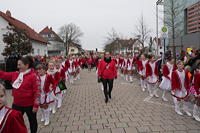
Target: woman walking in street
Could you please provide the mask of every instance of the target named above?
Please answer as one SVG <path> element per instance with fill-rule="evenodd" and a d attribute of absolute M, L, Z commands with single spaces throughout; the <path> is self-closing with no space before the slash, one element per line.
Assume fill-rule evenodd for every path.
<path fill-rule="evenodd" d="M 21 112 L 23 116 L 24 112 L 25 113 L 27 114 L 30 125 L 30 127 L 31 133 L 36 133 L 38 127 L 36 115 L 39 106 L 40 94 L 40 82 L 39 78 L 36 74 L 36 72 L 32 69 L 34 65 L 33 57 L 27 56 L 22 58 L 18 61 L 18 66 L 19 72 L 6 72 L 0 71 L 0 79 L 9 80 L 11 80 L 13 89 L 12 91 L 13 101 L 14 101 L 12 107 L 13 109 Z"/>
<path fill-rule="evenodd" d="M 98 67 L 98 73 L 99 79 L 100 77 L 104 88 L 105 102 L 106 104 L 108 101 L 108 96 L 111 100 L 111 93 L 113 88 L 113 84 L 114 78 L 117 78 L 117 72 L 115 62 L 116 61 L 112 60 L 110 55 L 109 52 L 106 52 L 105 54 L 105 58 L 102 60 L 101 61 Z M 108 88 L 109 86 L 109 90 Z"/>

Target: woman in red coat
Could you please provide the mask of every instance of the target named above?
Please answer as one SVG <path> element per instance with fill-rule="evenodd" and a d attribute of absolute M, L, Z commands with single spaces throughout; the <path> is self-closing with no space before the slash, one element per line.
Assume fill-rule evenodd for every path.
<path fill-rule="evenodd" d="M 21 112 L 16 111 L 6 106 L 5 105 L 5 96 L 6 96 L 5 92 L 5 88 L 0 83 L 0 133 L 28 133 L 27 129 L 25 125 L 23 117 L 21 113 Z"/>
<path fill-rule="evenodd" d="M 199 63 L 196 69 L 196 71 L 194 75 L 194 88 L 196 91 L 196 97 L 197 101 L 195 105 L 194 106 L 193 111 L 193 115 L 194 119 L 200 122 L 200 118 L 198 114 L 199 114 L 200 102 L 200 63 Z"/>
<path fill-rule="evenodd" d="M 21 112 L 23 116 L 24 113 L 28 114 L 27 115 L 29 120 L 31 133 L 36 133 L 37 131 L 37 127 L 38 127 L 36 114 L 39 106 L 40 100 L 40 82 L 39 78 L 33 69 L 34 63 L 33 58 L 29 56 L 28 56 L 21 58 L 18 62 L 18 66 L 19 72 L 6 72 L 0 71 L 0 79 L 9 80 L 11 80 L 13 89 L 12 92 L 13 99 L 14 101 L 12 107 L 13 109 Z"/>
<path fill-rule="evenodd" d="M 111 93 L 113 88 L 113 84 L 114 78 L 117 78 L 117 71 L 115 63 L 115 61 L 111 59 L 111 57 L 108 51 L 107 53 L 106 51 L 104 60 L 101 60 L 101 61 L 98 67 L 98 76 L 102 79 L 102 83 L 104 88 L 105 102 L 106 104 L 108 101 L 108 96 L 111 100 Z M 109 86 L 109 91 L 108 89 Z"/>
<path fill-rule="evenodd" d="M 172 94 L 175 106 L 175 110 L 177 114 L 182 115 L 183 115 L 183 114 L 180 109 L 181 100 L 185 100 L 184 104 L 183 107 L 184 112 L 189 116 L 191 116 L 191 112 L 190 114 L 188 106 L 189 103 L 190 102 L 186 101 L 187 96 L 188 98 L 190 86 L 189 85 L 189 81 L 188 72 L 184 70 L 184 65 L 183 61 L 177 61 L 176 66 L 177 64 L 177 70 L 173 71 L 172 74 L 171 80 L 172 84 L 171 88 L 172 90 Z"/>

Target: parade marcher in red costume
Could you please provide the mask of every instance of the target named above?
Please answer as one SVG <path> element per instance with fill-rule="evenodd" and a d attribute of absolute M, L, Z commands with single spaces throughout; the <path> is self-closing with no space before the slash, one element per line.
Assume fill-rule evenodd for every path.
<path fill-rule="evenodd" d="M 129 62 L 128 57 L 127 55 L 124 55 L 124 59 L 122 64 L 122 68 L 124 80 L 128 81 L 128 66 Z"/>
<path fill-rule="evenodd" d="M 55 65 L 55 61 L 51 60 L 48 64 L 48 67 L 47 74 L 52 75 L 55 82 L 55 89 L 52 89 L 50 93 L 51 100 L 53 98 L 54 100 L 55 101 L 50 104 L 50 112 L 51 110 L 53 114 L 56 113 L 57 98 L 56 95 L 58 93 L 60 93 L 60 89 L 58 88 L 58 84 L 60 80 L 60 72 L 56 69 Z"/>
<path fill-rule="evenodd" d="M 141 87 L 144 92 L 147 87 L 146 76 L 146 63 L 149 61 L 145 58 L 147 58 L 147 55 L 146 54 L 142 54 L 138 57 L 141 58 L 137 61 L 138 71 L 138 72 L 140 76 Z"/>
<path fill-rule="evenodd" d="M 111 100 L 111 94 L 113 87 L 114 78 L 117 78 L 117 72 L 116 68 L 115 61 L 111 59 L 109 52 L 108 51 L 105 55 L 105 56 L 104 60 L 101 61 L 98 67 L 98 76 L 101 77 L 104 88 L 105 102 L 106 104 L 108 101 L 108 96 Z M 109 86 L 109 91 L 108 89 Z"/>
<path fill-rule="evenodd" d="M 157 65 L 155 56 L 149 55 L 149 60 L 146 64 L 146 77 L 148 85 L 148 89 L 150 97 L 156 96 L 154 97 L 159 97 L 157 93 L 158 87 L 157 89 L 158 77 L 158 63 Z"/>
<path fill-rule="evenodd" d="M 6 106 L 5 105 L 6 94 L 5 89 L 1 83 L 0 85 L 0 133 L 28 133 L 27 128 L 26 128 L 24 120 L 22 115 L 21 112 L 14 110 Z"/>
<path fill-rule="evenodd" d="M 18 62 L 18 64 L 19 72 L 6 72 L 0 71 L 0 79 L 9 80 L 11 80 L 13 84 L 12 85 L 13 88 L 12 93 L 14 100 L 12 107 L 13 109 L 21 112 L 23 116 L 24 113 L 28 114 L 27 115 L 29 120 L 31 133 L 36 133 L 37 131 L 38 124 L 37 123 L 37 118 L 36 116 L 40 101 L 40 82 L 39 78 L 33 70 L 34 62 L 32 57 L 28 56 L 24 57 L 22 57 Z"/>
<path fill-rule="evenodd" d="M 177 114 L 182 115 L 184 114 L 182 113 L 180 108 L 181 106 L 181 101 L 184 100 L 185 100 L 185 101 L 183 107 L 184 112 L 189 116 L 191 116 L 191 112 L 190 114 L 188 106 L 189 102 L 185 99 L 188 97 L 189 93 L 190 85 L 189 81 L 188 72 L 184 70 L 184 65 L 182 61 L 177 61 L 176 66 L 177 64 L 177 70 L 174 71 L 173 70 L 171 79 L 172 83 L 172 94 L 175 106 L 175 110 Z"/>
<path fill-rule="evenodd" d="M 127 73 L 128 77 L 127 81 L 132 82 L 133 82 L 133 78 L 134 64 L 134 60 L 132 56 L 130 54 L 128 57 L 128 68 L 127 66 L 128 75 Z"/>
<path fill-rule="evenodd" d="M 163 90 L 163 94 L 162 97 L 163 101 L 168 101 L 168 100 L 165 96 L 167 91 L 171 91 L 171 77 L 172 73 L 176 68 L 174 64 L 174 58 L 173 60 L 170 56 L 169 58 L 168 56 L 167 63 L 163 65 L 162 71 L 162 75 L 163 74 L 161 83 L 159 87 Z"/>
<path fill-rule="evenodd" d="M 41 121 L 46 123 L 43 124 L 46 125 L 44 126 L 49 125 L 49 119 L 50 115 L 49 104 L 50 104 L 55 101 L 54 100 L 51 96 L 51 95 L 50 91 L 55 88 L 55 83 L 53 78 L 52 75 L 46 74 L 46 66 L 42 64 L 38 64 L 36 67 L 37 72 L 40 77 L 41 83 L 41 90 L 40 105 L 42 113 L 42 116 Z"/>
<path fill-rule="evenodd" d="M 196 98 L 197 100 L 195 104 L 194 103 L 193 114 L 194 119 L 200 122 L 199 112 L 200 106 L 200 62 L 197 66 L 196 71 L 194 75 L 194 88 L 196 91 Z"/>

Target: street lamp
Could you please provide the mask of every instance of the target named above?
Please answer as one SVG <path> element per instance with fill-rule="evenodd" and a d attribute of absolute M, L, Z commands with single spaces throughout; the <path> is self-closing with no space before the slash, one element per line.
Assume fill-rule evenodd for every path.
<path fill-rule="evenodd" d="M 156 3 L 156 33 L 157 43 L 158 41 L 158 5 L 163 5 L 164 4 L 164 0 L 158 0 Z M 158 44 L 157 46 L 157 56 L 158 54 Z"/>

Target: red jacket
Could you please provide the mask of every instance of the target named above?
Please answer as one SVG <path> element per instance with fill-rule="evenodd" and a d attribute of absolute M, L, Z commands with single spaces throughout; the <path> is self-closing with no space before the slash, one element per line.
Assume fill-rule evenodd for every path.
<path fill-rule="evenodd" d="M 21 112 L 17 111 L 16 111 L 5 106 L 2 106 L 0 109 L 1 111 L 2 109 L 6 110 L 6 114 L 5 114 L 3 119 L 1 123 L 0 124 L 0 132 L 3 133 L 28 133 L 28 130 L 27 129 L 22 115 Z"/>
<path fill-rule="evenodd" d="M 22 84 L 21 85 L 18 89 L 14 88 L 13 87 L 12 94 L 13 98 L 14 96 L 14 100 L 13 104 L 16 104 L 18 106 L 25 107 L 30 106 L 34 106 L 36 109 L 39 105 L 40 93 L 40 80 L 39 78 L 33 70 L 30 71 L 30 72 L 24 75 Z M 13 83 L 17 78 L 19 74 L 19 72 L 6 72 L 0 71 L 0 79 L 9 80 L 13 81 L 11 82 Z"/>
<path fill-rule="evenodd" d="M 121 67 L 124 61 L 124 59 L 120 57 L 119 60 L 119 64 Z"/>
<path fill-rule="evenodd" d="M 194 76 L 194 88 L 199 96 L 200 93 L 199 91 L 200 87 L 200 72 L 196 72 Z"/>
<path fill-rule="evenodd" d="M 138 71 L 142 71 L 144 68 L 141 60 L 139 60 L 137 61 Z"/>
<path fill-rule="evenodd" d="M 177 72 L 178 70 L 172 72 L 171 82 L 172 86 L 172 90 L 182 90 L 181 80 Z M 185 77 L 184 86 L 188 91 L 190 87 L 189 86 L 189 81 L 188 72 L 187 71 L 183 71 L 185 72 Z"/>
<path fill-rule="evenodd" d="M 169 68 L 168 67 L 166 63 L 164 66 L 163 64 L 162 72 L 163 76 L 170 80 L 172 78 L 168 76 L 170 72 Z M 171 71 L 175 71 L 176 69 L 176 65 L 173 65 L 173 70 Z"/>
<path fill-rule="evenodd" d="M 106 79 L 115 79 L 113 78 L 117 77 L 117 72 L 115 63 L 114 59 L 113 61 L 112 59 L 110 63 L 107 63 L 103 60 L 101 60 L 99 65 L 98 68 L 98 74 L 101 78 Z"/>
<path fill-rule="evenodd" d="M 88 65 L 90 65 L 94 62 L 93 61 L 92 59 L 88 59 L 87 61 Z"/>
<path fill-rule="evenodd" d="M 53 76 L 53 77 L 55 81 L 55 86 L 57 86 L 60 81 L 60 72 L 56 72 Z"/>
<path fill-rule="evenodd" d="M 148 63 L 147 61 L 146 68 L 146 77 L 152 76 L 153 75 L 153 71 L 151 66 L 149 61 Z M 154 73 L 156 76 L 159 76 L 158 69 L 158 65 L 159 64 L 155 63 L 155 67 L 154 70 L 155 68 Z"/>
<path fill-rule="evenodd" d="M 46 74 L 46 76 L 44 84 L 44 92 L 46 93 L 50 92 L 50 85 L 52 85 L 52 89 L 54 90 L 56 86 L 55 85 L 55 81 L 53 77 L 51 76 L 53 75 Z"/>

